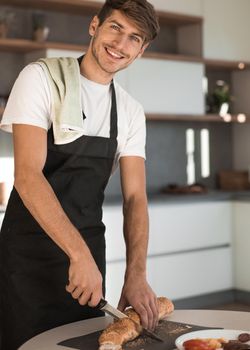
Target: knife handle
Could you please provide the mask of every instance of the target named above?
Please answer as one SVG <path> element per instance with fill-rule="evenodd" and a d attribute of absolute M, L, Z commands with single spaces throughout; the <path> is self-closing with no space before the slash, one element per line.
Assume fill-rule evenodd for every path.
<path fill-rule="evenodd" d="M 96 308 L 97 308 L 101 310 L 107 303 L 107 301 L 105 299 L 101 299 L 99 303 L 97 304 Z"/>

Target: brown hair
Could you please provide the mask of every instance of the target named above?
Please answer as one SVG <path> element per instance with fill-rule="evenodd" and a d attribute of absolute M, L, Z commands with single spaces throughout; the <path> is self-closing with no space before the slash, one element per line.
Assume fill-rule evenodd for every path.
<path fill-rule="evenodd" d="M 152 41 L 158 34 L 160 29 L 158 20 L 157 15 L 153 6 L 146 0 L 106 0 L 105 3 L 98 14 L 99 22 L 100 27 L 106 19 L 110 16 L 113 10 L 118 10 L 122 12 L 126 16 L 133 21 L 138 28 L 144 34 L 146 43 Z"/>

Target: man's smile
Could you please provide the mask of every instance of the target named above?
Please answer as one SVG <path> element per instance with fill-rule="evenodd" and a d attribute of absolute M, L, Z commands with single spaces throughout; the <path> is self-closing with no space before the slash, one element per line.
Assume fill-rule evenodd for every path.
<path fill-rule="evenodd" d="M 106 47 L 105 48 L 106 51 L 112 58 L 117 59 L 121 59 L 125 58 L 125 56 L 119 52 L 118 52 L 113 49 Z"/>

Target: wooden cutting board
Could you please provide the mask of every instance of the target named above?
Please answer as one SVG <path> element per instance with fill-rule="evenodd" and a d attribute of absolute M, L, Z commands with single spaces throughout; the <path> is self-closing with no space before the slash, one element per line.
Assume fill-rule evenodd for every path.
<path fill-rule="evenodd" d="M 123 348 L 125 350 L 173 350 L 175 347 L 175 339 L 181 335 L 192 331 L 205 329 L 209 329 L 209 327 L 205 327 L 174 322 L 168 321 L 161 321 L 159 325 L 156 330 L 156 332 L 160 337 L 164 339 L 164 343 L 157 341 L 146 336 L 141 336 L 133 341 L 126 344 Z M 68 339 L 58 344 L 70 349 L 85 350 L 98 350 L 98 339 L 102 331 L 98 331 L 90 334 L 74 338 Z"/>

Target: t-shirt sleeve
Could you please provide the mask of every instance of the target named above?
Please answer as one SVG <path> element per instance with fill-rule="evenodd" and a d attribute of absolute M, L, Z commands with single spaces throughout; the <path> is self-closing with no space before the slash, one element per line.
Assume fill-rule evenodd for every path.
<path fill-rule="evenodd" d="M 140 104 L 138 104 L 136 109 L 132 112 L 132 116 L 130 120 L 128 128 L 129 128 L 128 133 L 127 139 L 124 146 L 119 155 L 119 158 L 126 156 L 137 156 L 141 157 L 146 158 L 145 152 L 146 134 L 146 126 L 144 110 Z"/>
<path fill-rule="evenodd" d="M 38 64 L 33 63 L 25 67 L 20 73 L 14 84 L 12 89 L 4 111 L 0 126 L 4 131 L 12 132 L 12 124 L 26 124 L 40 127 L 48 130 L 51 124 L 51 100 L 49 86 L 44 72 L 41 66 Z"/>

